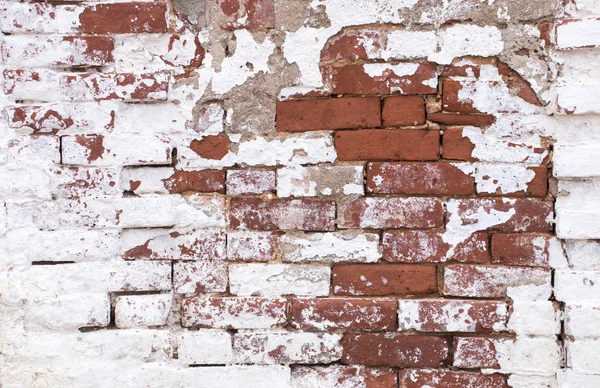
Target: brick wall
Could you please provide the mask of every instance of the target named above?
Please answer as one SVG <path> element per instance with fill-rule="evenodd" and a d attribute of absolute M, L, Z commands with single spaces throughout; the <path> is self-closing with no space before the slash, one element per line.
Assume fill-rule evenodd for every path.
<path fill-rule="evenodd" d="M 0 387 L 405 388 L 563 388 L 600 386 L 599 328 L 600 308 L 600 180 L 600 95 L 596 62 L 600 56 L 600 5 L 594 0 L 518 0 L 429 2 L 424 0 L 256 0 L 76 2 L 0 2 Z"/>

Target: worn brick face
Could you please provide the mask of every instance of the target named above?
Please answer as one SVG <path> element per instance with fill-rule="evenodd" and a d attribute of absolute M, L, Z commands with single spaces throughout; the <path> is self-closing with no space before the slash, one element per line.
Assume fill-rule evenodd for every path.
<path fill-rule="evenodd" d="M 600 386 L 599 328 L 600 310 L 600 160 L 598 63 L 600 8 L 595 0 L 389 1 L 356 0 L 74 1 L 26 2 L 0 0 L 0 280 L 1 386 L 46 388 L 69 386 L 251 388 L 560 388 Z"/>

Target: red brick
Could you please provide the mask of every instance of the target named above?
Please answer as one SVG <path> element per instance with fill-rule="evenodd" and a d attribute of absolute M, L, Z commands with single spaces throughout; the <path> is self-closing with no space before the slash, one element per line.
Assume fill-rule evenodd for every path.
<path fill-rule="evenodd" d="M 332 270 L 332 278 L 334 294 L 339 295 L 366 295 L 370 296 L 389 295 L 414 295 L 431 294 L 437 292 L 436 266 L 385 264 L 372 265 L 366 264 L 352 265 L 334 266 Z"/>
<path fill-rule="evenodd" d="M 447 128 L 443 131 L 442 144 L 442 156 L 444 159 L 468 161 L 473 161 L 472 154 L 475 146 L 470 139 L 462 136 L 463 128 L 461 127 L 450 127 L 452 128 Z"/>
<path fill-rule="evenodd" d="M 338 228 L 372 228 L 376 229 L 389 228 L 429 228 L 441 226 L 443 222 L 443 208 L 440 200 L 436 198 L 427 198 L 419 197 L 405 198 L 383 197 L 362 197 L 340 203 L 338 211 Z"/>
<path fill-rule="evenodd" d="M 230 30 L 241 28 L 251 30 L 261 30 L 275 28 L 275 13 L 274 0 L 219 0 L 219 5 L 222 12 L 229 20 L 221 26 L 223 29 Z"/>
<path fill-rule="evenodd" d="M 448 341 L 444 338 L 425 336 L 408 336 L 400 334 L 387 333 L 383 334 L 377 333 L 363 333 L 359 334 L 345 334 L 343 341 L 344 351 L 342 362 L 348 364 L 361 364 L 375 366 L 384 366 L 405 368 L 410 367 L 437 367 L 441 365 L 448 355 Z"/>
<path fill-rule="evenodd" d="M 380 51 L 382 48 L 382 44 L 385 33 L 371 28 L 367 30 L 360 30 L 346 29 L 329 39 L 321 53 L 321 61 L 348 60 L 352 61 L 360 59 L 370 59 L 367 50 L 371 50 Z"/>
<path fill-rule="evenodd" d="M 474 190 L 474 178 L 466 174 L 456 167 L 448 163 L 408 163 L 404 162 L 388 163 L 376 163 L 368 163 L 367 172 L 367 190 L 372 193 L 385 194 L 399 194 L 448 195 L 471 195 Z"/>
<path fill-rule="evenodd" d="M 194 139 L 190 144 L 189 148 L 202 158 L 214 160 L 222 160 L 229 151 L 230 139 L 226 134 L 222 133 L 223 134 L 205 136 L 200 139 Z"/>
<path fill-rule="evenodd" d="M 396 302 L 387 300 L 349 299 L 293 299 L 292 304 L 291 318 L 293 327 L 302 330 L 357 330 L 366 331 L 393 330 L 397 329 L 396 320 Z"/>
<path fill-rule="evenodd" d="M 269 200 L 257 198 L 232 198 L 230 205 L 230 226 L 234 228 L 258 230 L 288 230 L 292 229 L 303 230 L 326 231 L 335 230 L 335 202 L 315 199 L 273 199 Z"/>
<path fill-rule="evenodd" d="M 428 120 L 442 124 L 449 125 L 465 125 L 481 127 L 489 126 L 495 122 L 495 117 L 491 115 L 481 114 L 476 115 L 474 114 L 462 114 L 443 112 L 436 112 L 434 113 L 428 113 L 427 116 Z"/>
<path fill-rule="evenodd" d="M 165 188 L 167 189 L 169 193 L 177 194 L 190 191 L 195 192 L 215 192 L 224 193 L 225 175 L 225 171 L 221 170 L 192 170 L 188 171 L 180 170 L 174 170 L 173 174 L 168 179 L 163 180 Z"/>
<path fill-rule="evenodd" d="M 286 300 L 282 298 L 236 297 L 190 297 L 183 300 L 182 305 L 182 327 L 242 329 L 259 329 L 285 326 L 287 322 L 286 311 Z"/>
<path fill-rule="evenodd" d="M 462 220 L 463 224 L 472 224 L 478 222 L 478 214 L 484 213 L 489 215 L 492 211 L 499 214 L 511 212 L 515 213 L 505 222 L 490 226 L 486 230 L 505 232 L 552 232 L 553 206 L 552 202 L 546 202 L 535 199 L 489 199 L 452 199 L 448 200 L 448 213 L 449 217 L 457 217 Z"/>
<path fill-rule="evenodd" d="M 411 129 L 366 129 L 355 131 L 340 131 L 335 133 L 335 146 L 339 160 L 343 161 L 362 160 L 439 160 L 440 148 L 440 132 L 435 130 Z"/>
<path fill-rule="evenodd" d="M 435 94 L 437 91 L 437 72 L 436 65 L 432 63 L 412 64 L 413 63 L 384 64 L 377 63 L 373 64 L 352 64 L 341 67 L 335 67 L 332 74 L 333 92 L 336 94 L 389 94 L 393 93 L 404 94 Z M 395 70 L 394 66 L 398 66 L 401 68 Z M 413 65 L 415 69 L 410 69 Z M 373 76 L 369 74 L 377 74 Z"/>
<path fill-rule="evenodd" d="M 471 372 L 444 370 L 416 370 L 401 370 L 399 376 L 400 384 L 400 388 L 421 388 L 425 387 L 432 388 L 510 388 L 507 382 L 507 376 L 496 374 L 484 374 L 477 372 Z"/>
<path fill-rule="evenodd" d="M 125 73 L 113 74 L 91 73 L 81 73 L 83 74 L 63 75 L 60 82 L 62 93 L 72 101 L 91 101 L 112 100 L 114 99 L 132 101 L 157 101 L 166 100 L 169 87 L 169 79 L 168 75 L 162 74 L 139 74 Z"/>
<path fill-rule="evenodd" d="M 397 388 L 397 373 L 392 368 L 370 368 L 362 366 L 353 366 L 332 365 L 328 366 L 297 366 L 292 369 L 292 387 L 301 388 L 333 387 L 340 388 L 344 387 L 349 388 L 357 387 L 364 388 Z"/>
<path fill-rule="evenodd" d="M 350 98 L 333 98 L 323 99 L 279 101 L 276 106 L 277 110 L 276 122 L 278 131 L 284 131 L 293 132 L 302 131 L 376 127 L 381 125 L 380 97 L 372 97 L 366 98 L 352 97 Z"/>
<path fill-rule="evenodd" d="M 473 107 L 472 102 L 465 100 L 459 100 L 459 92 L 463 87 L 460 82 L 455 80 L 449 79 L 445 79 L 443 82 L 443 91 L 442 95 L 443 107 L 444 111 L 464 113 L 482 113 Z"/>
<path fill-rule="evenodd" d="M 383 103 L 382 114 L 383 126 L 415 126 L 425 124 L 425 106 L 423 98 L 416 96 L 394 96 L 384 98 Z"/>
<path fill-rule="evenodd" d="M 494 234 L 491 241 L 492 243 L 492 263 L 499 263 L 499 264 L 520 266 L 549 267 L 549 247 L 553 237 L 547 235 L 527 234 Z"/>
<path fill-rule="evenodd" d="M 480 368 L 499 369 L 500 365 L 497 359 L 497 355 L 495 346 L 496 344 L 515 340 L 500 338 L 472 338 L 454 338 L 454 356 L 453 365 L 462 368 Z"/>
<path fill-rule="evenodd" d="M 422 332 L 471 332 L 484 333 L 496 331 L 502 331 L 506 329 L 505 324 L 508 318 L 508 310 L 505 302 L 491 301 L 459 300 L 399 300 L 398 318 L 399 330 L 414 330 Z"/>
<path fill-rule="evenodd" d="M 448 258 L 448 252 L 452 245 L 444 242 L 442 238 L 443 232 L 431 230 L 392 230 L 390 231 L 384 231 L 382 244 L 383 248 L 383 259 L 390 262 L 409 263 L 434 263 L 450 261 L 455 261 L 469 263 L 483 263 L 489 261 L 488 250 L 488 237 L 486 232 L 478 232 L 474 233 L 466 240 L 457 245 L 454 249 L 453 253 Z"/>
<path fill-rule="evenodd" d="M 167 27 L 166 20 L 166 3 L 134 2 L 132 3 L 123 3 L 101 4 L 87 7 L 81 14 L 79 19 L 81 24 L 80 29 L 83 33 L 100 34 L 151 33 L 161 33 L 166 32 Z"/>
<path fill-rule="evenodd" d="M 550 270 L 538 268 L 532 268 L 501 266 L 478 266 L 457 264 L 444 267 L 444 281 L 443 294 L 446 295 L 466 297 L 478 297 L 501 298 L 506 297 L 508 288 L 526 285 L 544 286 L 550 289 L 551 285 L 551 275 Z"/>

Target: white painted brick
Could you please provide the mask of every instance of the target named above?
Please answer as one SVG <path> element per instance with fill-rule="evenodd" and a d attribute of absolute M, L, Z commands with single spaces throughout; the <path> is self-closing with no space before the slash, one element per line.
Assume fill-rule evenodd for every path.
<path fill-rule="evenodd" d="M 184 230 L 152 228 L 153 229 L 126 229 L 121 232 L 121 252 L 125 259 L 179 260 L 221 260 L 225 258 L 225 234 L 217 230 L 206 230 L 188 231 Z"/>
<path fill-rule="evenodd" d="M 233 363 L 233 351 L 232 338 L 230 333 L 224 331 L 210 330 L 200 330 L 198 331 L 183 331 L 177 335 L 178 355 L 178 360 L 185 364 L 202 365 L 213 364 L 229 364 Z"/>
<path fill-rule="evenodd" d="M 546 336 L 551 337 L 561 333 L 561 316 L 559 307 L 555 305 L 550 301 L 540 301 L 542 300 L 530 301 L 517 300 L 513 301 L 512 310 L 507 324 L 507 328 L 519 335 Z"/>
<path fill-rule="evenodd" d="M 285 295 L 308 296 L 324 296 L 329 294 L 330 276 L 330 267 L 288 264 L 265 264 L 253 263 L 251 264 L 231 264 L 229 268 L 230 292 L 235 295 L 249 295 L 274 296 Z"/>
<path fill-rule="evenodd" d="M 493 338 L 457 338 L 456 342 L 453 365 L 459 368 L 486 368 L 492 364 L 497 364 L 497 368 L 487 370 L 502 373 L 512 373 L 529 375 L 554 376 L 560 364 L 560 349 L 555 337 L 547 338 L 543 337 L 533 338 L 524 337 L 515 339 Z"/>
<path fill-rule="evenodd" d="M 62 135 L 87 133 L 91 134 L 102 133 L 113 126 L 114 116 L 121 106 L 115 101 L 102 101 L 100 102 L 85 102 L 77 103 L 55 102 L 43 104 L 27 105 L 22 104 L 7 107 L 10 128 L 33 128 L 40 133 L 52 133 L 58 131 Z M 138 128 L 144 132 L 147 128 Z"/>
<path fill-rule="evenodd" d="M 0 171 L 0 198 L 20 200 L 29 198 L 32 199 L 51 199 L 51 175 L 47 169 L 42 169 L 31 167 L 25 168 L 14 166 L 4 166 Z"/>
<path fill-rule="evenodd" d="M 565 350 L 567 357 L 567 366 L 571 368 L 574 371 L 581 373 L 596 374 L 600 374 L 600 355 L 598 352 L 598 346 L 600 346 L 600 340 L 596 339 L 576 339 L 573 341 L 567 341 L 565 344 Z"/>
<path fill-rule="evenodd" d="M 267 192 L 276 190 L 276 175 L 275 171 L 265 170 L 228 170 L 226 180 L 227 194 L 231 195 L 252 194 L 261 194 Z"/>
<path fill-rule="evenodd" d="M 227 254 L 228 260 L 237 261 L 268 261 L 274 257 L 276 244 L 276 235 L 269 232 L 259 232 L 236 231 L 227 233 Z"/>
<path fill-rule="evenodd" d="M 113 54 L 117 71 L 127 72 L 144 70 L 145 71 L 152 71 L 169 70 L 174 67 L 187 66 L 196 56 L 196 35 L 188 32 L 179 35 L 163 34 L 121 34 L 115 36 L 115 48 Z"/>
<path fill-rule="evenodd" d="M 120 166 L 125 165 L 149 165 L 172 164 L 171 156 L 172 148 L 170 140 L 165 137 L 137 135 L 133 136 L 111 136 L 94 135 L 90 136 L 62 136 L 62 163 L 68 165 Z"/>
<path fill-rule="evenodd" d="M 593 387 L 600 386 L 600 375 L 595 375 L 579 373 L 575 371 L 571 368 L 562 368 L 557 371 L 557 375 L 560 388 L 570 388 Z"/>
<path fill-rule="evenodd" d="M 589 239 L 600 238 L 600 216 L 598 196 L 600 192 L 600 180 L 572 181 L 566 181 L 559 181 L 558 191 L 559 195 L 556 201 L 556 215 L 557 237 L 564 239 Z"/>
<path fill-rule="evenodd" d="M 330 366 L 295 366 L 292 371 L 292 388 L 312 388 L 317 387 L 340 388 L 368 388 L 372 381 L 377 381 L 385 375 L 389 376 L 392 372 L 391 369 L 383 368 L 370 368 L 361 366 L 328 365 Z"/>
<path fill-rule="evenodd" d="M 165 185 L 165 180 L 169 179 L 174 173 L 175 169 L 171 167 L 152 167 L 150 168 L 123 168 L 121 175 L 121 180 L 120 184 L 123 189 L 132 191 L 139 195 L 142 194 L 170 194 Z"/>
<path fill-rule="evenodd" d="M 600 144 L 581 144 L 579 145 L 556 145 L 554 148 L 553 171 L 554 176 L 560 178 L 579 178 L 600 177 Z"/>
<path fill-rule="evenodd" d="M 567 255 L 569 264 L 573 269 L 580 270 L 600 271 L 600 242 L 592 240 L 567 240 L 562 243 Z"/>
<path fill-rule="evenodd" d="M 508 378 L 508 385 L 512 388 L 558 388 L 556 377 L 545 377 L 541 376 L 525 375 L 511 374 Z"/>
<path fill-rule="evenodd" d="M 215 261 L 203 260 L 192 262 L 177 262 L 173 264 L 173 286 L 176 293 L 186 294 L 214 292 L 225 292 L 228 284 L 227 271 L 227 263 L 220 261 Z"/>
<path fill-rule="evenodd" d="M 44 101 L 48 102 L 55 101 L 59 101 L 63 99 L 59 87 L 60 73 L 58 72 L 45 69 L 22 69 L 18 70 L 6 70 L 4 74 L 5 80 L 4 87 L 4 91 L 11 100 Z"/>
<path fill-rule="evenodd" d="M 131 291 L 154 291 L 171 290 L 171 266 L 169 262 L 153 261 L 145 261 L 127 262 L 120 260 L 115 261 L 66 264 L 48 266 L 44 265 L 33 266 L 23 271 L 14 271 L 8 275 L 8 282 L 0 285 L 0 289 L 12 295 L 24 295 L 44 293 L 51 294 L 86 292 Z"/>
<path fill-rule="evenodd" d="M 72 167 L 60 167 L 51 169 L 52 174 L 51 177 L 52 185 L 51 190 L 54 195 L 61 197 L 71 198 L 80 197 L 93 197 L 116 196 L 121 195 L 122 191 L 118 186 L 118 180 L 119 170 L 111 168 L 94 168 Z"/>
<path fill-rule="evenodd" d="M 156 294 L 154 295 L 126 295 L 117 297 L 115 305 L 115 323 L 118 328 L 133 328 L 138 327 L 161 326 L 167 324 L 171 312 L 172 298 L 172 294 Z"/>
<path fill-rule="evenodd" d="M 223 328 L 236 329 L 265 329 L 284 326 L 287 322 L 286 308 L 287 302 L 284 298 L 232 297 L 217 298 L 213 297 L 201 298 L 197 296 L 183 300 L 182 326 L 189 327 Z"/>
<path fill-rule="evenodd" d="M 580 302 L 596 300 L 600 301 L 600 272 L 586 271 L 575 271 L 568 269 L 555 270 L 555 280 L 554 293 L 557 300 L 564 302 Z"/>
<path fill-rule="evenodd" d="M 347 232 L 319 233 L 296 233 L 288 232 L 280 237 L 282 260 L 292 262 L 322 262 L 326 263 L 349 262 L 377 262 L 381 256 L 381 250 L 379 246 L 379 235 L 374 233 L 361 233 L 349 231 Z"/>
<path fill-rule="evenodd" d="M 14 364 L 0 380 L 8 388 L 35 387 L 54 387 L 75 386 L 80 387 L 89 386 L 90 381 L 99 382 L 93 387 L 108 388 L 117 386 L 132 388 L 163 387 L 172 387 L 176 386 L 187 387 L 217 388 L 232 387 L 257 388 L 290 388 L 290 368 L 286 366 L 210 366 L 194 368 L 182 367 L 176 367 L 168 364 L 146 363 L 103 362 L 100 366 L 98 362 L 90 361 L 78 361 L 56 367 L 49 371 L 47 367 L 32 366 L 25 369 L 22 365 Z"/>
<path fill-rule="evenodd" d="M 79 293 L 62 295 L 34 297 L 26 302 L 24 306 L 25 312 L 25 319 L 28 327 L 33 329 L 38 328 L 56 330 L 73 329 L 75 330 L 82 327 L 103 327 L 108 326 L 110 319 L 110 299 L 107 293 Z"/>
<path fill-rule="evenodd" d="M 575 301 L 571 303 L 566 304 L 564 311 L 565 334 L 573 336 L 577 339 L 582 338 L 600 338 L 600 327 L 597 325 L 600 320 L 600 301 L 596 302 L 579 303 Z"/>
<path fill-rule="evenodd" d="M 599 113 L 598 103 L 600 100 L 600 93 L 598 90 L 599 84 L 587 84 L 583 85 L 570 83 L 572 84 L 557 87 L 557 113 L 562 114 L 590 114 Z"/>
<path fill-rule="evenodd" d="M 504 43 L 502 39 L 501 32 L 498 28 L 491 26 L 487 26 L 481 27 L 476 25 L 462 24 L 456 24 L 438 32 L 438 44 L 441 49 L 434 54 L 429 56 L 429 60 L 442 64 L 450 63 L 455 57 L 466 56 L 493 56 L 501 52 L 504 47 Z"/>
<path fill-rule="evenodd" d="M 101 330 L 84 333 L 75 332 L 69 333 L 30 332 L 23 338 L 17 340 L 23 345 L 19 347 L 13 347 L 11 352 L 6 355 L 14 359 L 29 360 L 41 362 L 47 362 L 51 360 L 55 362 L 67 363 L 73 360 L 92 360 L 96 362 L 109 361 L 117 361 L 155 362 L 166 361 L 172 357 L 172 348 L 170 332 L 164 330 Z"/>
<path fill-rule="evenodd" d="M 306 133 L 282 136 L 270 139 L 262 137 L 240 142 L 236 158 L 237 163 L 246 164 L 252 166 L 258 166 L 262 165 L 267 166 L 301 164 L 315 164 L 334 161 L 337 155 L 333 145 L 333 140 L 330 134 L 320 134 Z M 297 152 L 300 148 L 304 151 L 301 153 Z"/>
<path fill-rule="evenodd" d="M 14 259 L 19 258 L 24 261 L 101 261 L 116 257 L 118 251 L 119 233 L 115 230 L 61 230 L 43 231 L 30 228 L 24 228 L 8 232 L 5 243 L 8 254 Z"/>
<path fill-rule="evenodd" d="M 565 12 L 572 16 L 582 15 L 591 16 L 596 16 L 600 15 L 600 1 L 596 0 L 575 0 L 572 4 L 568 4 L 565 8 Z"/>
<path fill-rule="evenodd" d="M 60 163 L 61 159 L 60 154 L 60 142 L 58 137 L 54 136 L 20 136 L 10 142 L 5 158 L 15 164 L 19 164 L 23 166 L 30 165 L 34 163 L 39 166 L 42 163 Z M 0 161 L 3 159 L 0 156 Z"/>
<path fill-rule="evenodd" d="M 292 333 L 241 333 L 234 334 L 234 352 L 236 362 L 250 364 L 309 364 L 331 363 L 339 360 L 342 355 L 341 334 L 311 333 L 296 332 Z"/>
<path fill-rule="evenodd" d="M 596 19 L 584 19 L 580 20 L 575 20 L 559 21 L 556 28 L 557 47 L 561 49 L 583 48 L 600 45 L 600 20 Z"/>
<path fill-rule="evenodd" d="M 106 40 L 109 38 L 101 37 L 67 37 L 52 35 L 12 35 L 3 37 L 4 43 L 2 51 L 5 66 L 21 68 L 53 66 L 62 67 L 85 66 L 101 66 L 110 63 L 110 51 L 90 50 L 88 46 L 88 40 L 92 39 L 96 40 L 101 39 Z"/>
<path fill-rule="evenodd" d="M 281 197 L 331 196 L 348 195 L 364 195 L 363 174 L 363 165 L 360 166 L 291 166 L 277 170 L 277 195 Z"/>

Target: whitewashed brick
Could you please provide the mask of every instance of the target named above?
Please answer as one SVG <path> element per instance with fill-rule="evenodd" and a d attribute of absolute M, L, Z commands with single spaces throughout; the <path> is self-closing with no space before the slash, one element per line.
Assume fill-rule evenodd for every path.
<path fill-rule="evenodd" d="M 182 326 L 187 327 L 221 328 L 238 329 L 264 329 L 283 326 L 287 323 L 286 306 L 287 302 L 285 298 L 231 297 L 192 297 L 184 300 L 182 315 Z"/>
<path fill-rule="evenodd" d="M 185 364 L 191 365 L 224 364 L 230 364 L 234 362 L 232 339 L 231 334 L 227 332 L 214 330 L 200 330 L 198 331 L 184 331 L 178 334 L 177 338 L 178 352 L 178 360 Z"/>
<path fill-rule="evenodd" d="M 556 28 L 557 46 L 561 49 L 583 48 L 600 45 L 600 20 L 596 19 L 584 19 L 580 20 L 573 20 L 559 21 Z"/>
<path fill-rule="evenodd" d="M 578 270 L 600 271 L 600 241 L 588 240 L 567 240 L 563 242 L 563 246 L 567 255 L 569 264 L 573 269 Z"/>
<path fill-rule="evenodd" d="M 394 372 L 390 369 L 384 368 L 371 368 L 359 366 L 328 365 L 330 366 L 296 366 L 292 371 L 292 388 L 310 388 L 319 387 L 342 388 L 355 388 L 360 387 L 365 388 L 369 388 L 373 381 L 382 381 L 383 384 L 388 381 L 397 379 Z M 388 379 L 384 378 L 388 375 Z"/>
<path fill-rule="evenodd" d="M 230 195 L 253 194 L 261 194 L 267 192 L 276 190 L 276 175 L 275 171 L 267 170 L 228 170 L 226 180 L 227 193 Z"/>
<path fill-rule="evenodd" d="M 600 386 L 600 375 L 595 375 L 579 373 L 575 371 L 571 368 L 561 368 L 557 373 L 558 380 L 560 388 L 572 388 L 591 387 Z"/>
<path fill-rule="evenodd" d="M 231 264 L 229 268 L 230 292 L 235 295 L 250 295 L 273 296 L 286 295 L 309 296 L 324 296 L 329 294 L 330 276 L 331 271 L 329 267 L 290 264 L 264 264 L 255 263 L 251 264 Z"/>
<path fill-rule="evenodd" d="M 480 368 L 496 370 L 500 373 L 512 373 L 529 375 L 554 376 L 560 364 L 560 349 L 555 338 L 530 338 L 524 337 L 515 339 L 493 338 L 474 338 L 456 338 L 453 366 L 460 368 Z"/>
<path fill-rule="evenodd" d="M 81 292 L 139 291 L 154 291 L 171 290 L 171 266 L 169 262 L 153 261 L 144 261 L 128 262 L 117 260 L 106 262 L 97 262 L 66 264 L 46 266 L 42 265 L 33 266 L 23 271 L 13 272 L 9 274 L 7 283 L 0 285 L 0 289 L 12 294 L 23 295 L 46 293 L 51 294 L 65 294 Z"/>
<path fill-rule="evenodd" d="M 326 263 L 349 262 L 377 262 L 381 256 L 381 250 L 379 247 L 379 235 L 374 233 L 361 233 L 349 231 L 347 232 L 319 233 L 296 233 L 288 232 L 280 237 L 280 241 L 282 257 L 283 261 L 296 262 L 322 262 Z"/>
<path fill-rule="evenodd" d="M 351 195 L 364 195 L 363 174 L 363 165 L 359 166 L 291 166 L 277 170 L 277 193 L 278 197 L 285 197 L 328 196 Z"/>
<path fill-rule="evenodd" d="M 227 271 L 227 263 L 220 261 L 215 261 L 203 260 L 192 262 L 177 262 L 173 264 L 173 286 L 176 293 L 187 294 L 213 292 L 225 292 L 228 284 Z"/>
<path fill-rule="evenodd" d="M 101 330 L 84 333 L 75 332 L 64 333 L 30 332 L 24 338 L 18 339 L 22 346 L 12 347 L 10 352 L 6 355 L 15 359 L 43 362 L 53 361 L 63 363 L 75 360 L 82 361 L 86 360 L 98 362 L 107 361 L 163 362 L 172 358 L 172 348 L 170 332 L 163 330 L 141 330 Z"/>
<path fill-rule="evenodd" d="M 562 178 L 581 178 L 600 177 L 600 148 L 600 144 L 582 144 L 578 145 L 556 145 L 554 149 L 553 170 L 554 177 Z"/>
<path fill-rule="evenodd" d="M 342 356 L 342 348 L 341 343 L 342 335 L 338 334 L 314 333 L 305 333 L 301 332 L 291 333 L 242 333 L 234 334 L 234 352 L 236 362 L 250 364 L 305 364 L 309 363 L 314 364 L 337 362 Z"/>
<path fill-rule="evenodd" d="M 110 319 L 110 299 L 107 293 L 79 293 L 62 295 L 34 297 L 26 302 L 24 306 L 25 311 L 24 316 L 29 328 L 38 328 L 55 330 L 76 329 L 83 327 L 103 327 L 108 326 Z"/>
<path fill-rule="evenodd" d="M 275 234 L 268 232 L 258 232 L 236 231 L 227 233 L 227 254 L 228 260 L 237 261 L 268 261 L 274 257 L 275 253 L 275 248 L 277 244 L 277 239 Z"/>
<path fill-rule="evenodd" d="M 83 66 L 102 66 L 111 62 L 112 43 L 108 37 L 93 36 L 83 37 L 71 37 L 51 35 L 12 35 L 3 37 L 4 43 L 2 52 L 5 65 L 12 67 L 32 67 L 36 68 L 48 66 L 64 67 Z"/>
<path fill-rule="evenodd" d="M 568 269 L 555 270 L 555 282 L 554 293 L 557 300 L 565 302 L 573 302 L 575 303 L 594 300 L 600 300 L 600 272 L 586 271 L 575 271 Z"/>
<path fill-rule="evenodd" d="M 117 328 L 133 328 L 138 327 L 161 326 L 167 324 L 171 312 L 172 298 L 172 294 L 156 294 L 154 295 L 131 295 L 117 296 L 115 306 L 115 320 Z"/>
<path fill-rule="evenodd" d="M 600 320 L 600 301 L 596 302 L 579 303 L 575 302 L 566 304 L 564 311 L 565 334 L 573 336 L 577 339 L 582 338 L 600 338 L 600 327 L 597 325 Z"/>
<path fill-rule="evenodd" d="M 43 231 L 30 228 L 24 228 L 8 232 L 5 247 L 12 258 L 20 257 L 24 261 L 101 261 L 116 257 L 118 251 L 119 233 L 115 230 L 55 230 Z"/>
<path fill-rule="evenodd" d="M 567 366 L 571 368 L 575 372 L 591 374 L 600 374 L 600 355 L 597 350 L 600 345 L 600 340 L 596 339 L 576 339 L 573 341 L 565 341 L 565 350 L 567 357 Z"/>
<path fill-rule="evenodd" d="M 96 135 L 82 136 L 62 136 L 62 163 L 68 165 L 120 166 L 125 165 L 150 165 L 171 164 L 172 148 L 170 140 L 166 137 L 135 135 L 137 136 L 110 136 Z"/>
<path fill-rule="evenodd" d="M 558 191 L 559 195 L 556 201 L 556 217 L 557 237 L 564 239 L 589 239 L 600 238 L 600 216 L 598 196 L 600 192 L 600 180 L 594 179 L 580 181 L 573 181 L 563 180 L 559 181 Z"/>
<path fill-rule="evenodd" d="M 585 84 L 583 85 L 570 83 L 570 84 L 563 86 L 557 87 L 557 113 L 562 114 L 590 114 L 599 113 L 598 103 L 600 100 L 600 93 L 598 90 L 598 84 Z"/>
<path fill-rule="evenodd" d="M 46 102 L 59 101 L 63 99 L 59 89 L 60 74 L 59 72 L 43 69 L 20 69 L 18 70 L 5 70 L 4 75 L 5 82 L 4 85 L 4 91 L 11 100 L 46 101 Z"/>
<path fill-rule="evenodd" d="M 152 228 L 153 229 L 126 229 L 121 232 L 121 252 L 124 259 L 178 260 L 223 260 L 225 256 L 225 234 L 217 230 L 206 230 L 188 231 L 184 230 Z"/>
<path fill-rule="evenodd" d="M 538 300 L 534 301 L 518 300 L 514 300 L 512 306 L 512 310 L 506 327 L 518 335 L 546 336 L 551 337 L 561 333 L 561 312 L 559 307 L 550 301 Z"/>

